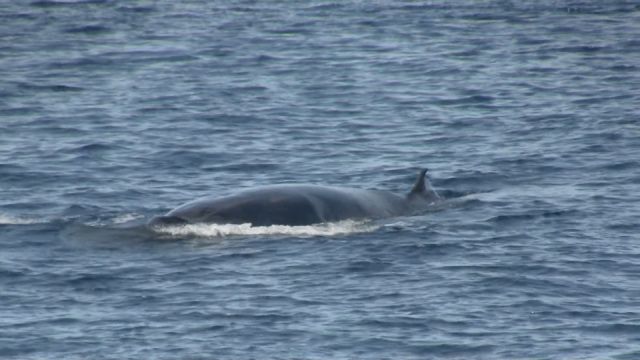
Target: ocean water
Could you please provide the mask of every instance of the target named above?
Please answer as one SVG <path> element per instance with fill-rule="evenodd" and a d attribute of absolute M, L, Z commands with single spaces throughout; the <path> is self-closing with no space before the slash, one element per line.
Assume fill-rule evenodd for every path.
<path fill-rule="evenodd" d="M 639 359 L 640 352 L 640 1 L 167 1 L 4 1 L 0 6 L 0 359 Z M 407 192 L 420 167 L 429 167 L 434 186 L 446 200 L 444 204 L 416 216 L 309 226 L 192 225 L 153 231 L 143 227 L 147 219 L 200 196 L 229 194 L 252 186 L 283 183 L 308 183 Z"/>

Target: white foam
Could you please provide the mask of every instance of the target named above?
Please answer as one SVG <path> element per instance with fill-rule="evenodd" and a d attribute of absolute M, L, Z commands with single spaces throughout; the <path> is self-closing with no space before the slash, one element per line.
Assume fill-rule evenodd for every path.
<path fill-rule="evenodd" d="M 34 224 L 44 222 L 41 220 L 31 219 L 20 217 L 16 217 L 4 214 L 0 214 L 0 224 L 7 225 L 13 225 Z"/>
<path fill-rule="evenodd" d="M 218 237 L 236 235 L 283 235 L 306 236 L 330 236 L 374 231 L 380 227 L 374 223 L 362 221 L 345 220 L 338 222 L 304 226 L 289 226 L 283 225 L 261 226 L 252 226 L 248 223 L 244 224 L 192 224 L 181 226 L 170 226 L 157 228 L 156 231 L 176 236 L 194 235 L 200 237 Z"/>
<path fill-rule="evenodd" d="M 112 220 L 114 224 L 121 224 L 136 220 L 137 220 L 143 217 L 143 215 L 137 214 L 123 214 L 118 216 Z"/>

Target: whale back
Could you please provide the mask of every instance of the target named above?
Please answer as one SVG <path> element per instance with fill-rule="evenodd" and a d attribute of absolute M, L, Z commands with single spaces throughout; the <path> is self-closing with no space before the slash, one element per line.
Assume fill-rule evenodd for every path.
<path fill-rule="evenodd" d="M 285 225 L 295 226 L 338 221 L 349 219 L 380 218 L 403 214 L 406 208 L 406 200 L 388 192 L 382 191 L 308 185 L 276 185 L 254 188 L 229 196 L 204 198 L 183 205 L 169 212 L 163 218 L 177 224 L 182 220 L 192 223 L 224 223 L 235 224 L 250 223 L 254 226 Z"/>
<path fill-rule="evenodd" d="M 432 187 L 426 174 L 428 169 L 424 169 L 419 172 L 418 177 L 409 194 L 405 197 L 399 196 L 387 191 L 311 185 L 276 185 L 253 188 L 231 195 L 219 197 L 207 197 L 184 204 L 162 216 L 155 217 L 148 224 L 166 226 L 194 223 L 239 224 L 249 223 L 255 226 L 286 225 L 292 226 L 307 225 L 351 219 L 375 219 L 406 215 L 422 210 L 435 203 L 440 201 L 440 197 Z"/>

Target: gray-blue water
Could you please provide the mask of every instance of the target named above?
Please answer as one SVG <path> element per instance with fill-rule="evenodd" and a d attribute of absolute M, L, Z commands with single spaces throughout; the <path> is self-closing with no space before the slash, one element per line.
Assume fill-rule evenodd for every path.
<path fill-rule="evenodd" d="M 0 358 L 12 359 L 640 359 L 640 2 L 636 1 L 168 1 L 4 1 L 0 5 Z M 282 183 L 310 183 L 407 192 L 419 168 L 427 166 L 447 205 L 412 217 L 300 227 L 196 226 L 161 232 L 131 226 L 200 196 L 226 194 L 253 186 Z"/>

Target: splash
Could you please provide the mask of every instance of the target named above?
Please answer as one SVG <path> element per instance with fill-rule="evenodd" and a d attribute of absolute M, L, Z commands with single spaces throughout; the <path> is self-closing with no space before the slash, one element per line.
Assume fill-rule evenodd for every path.
<path fill-rule="evenodd" d="M 41 223 L 44 221 L 42 220 L 32 219 L 21 217 L 16 217 L 4 214 L 0 214 L 0 225 L 15 225 L 34 224 Z"/>
<path fill-rule="evenodd" d="M 345 220 L 338 222 L 304 226 L 289 226 L 283 225 L 261 226 L 252 226 L 248 223 L 244 224 L 192 224 L 181 226 L 175 226 L 159 227 L 154 231 L 175 236 L 186 236 L 184 235 L 203 237 L 220 237 L 238 235 L 282 235 L 305 236 L 331 236 L 374 231 L 380 227 L 374 223 L 366 221 Z"/>

